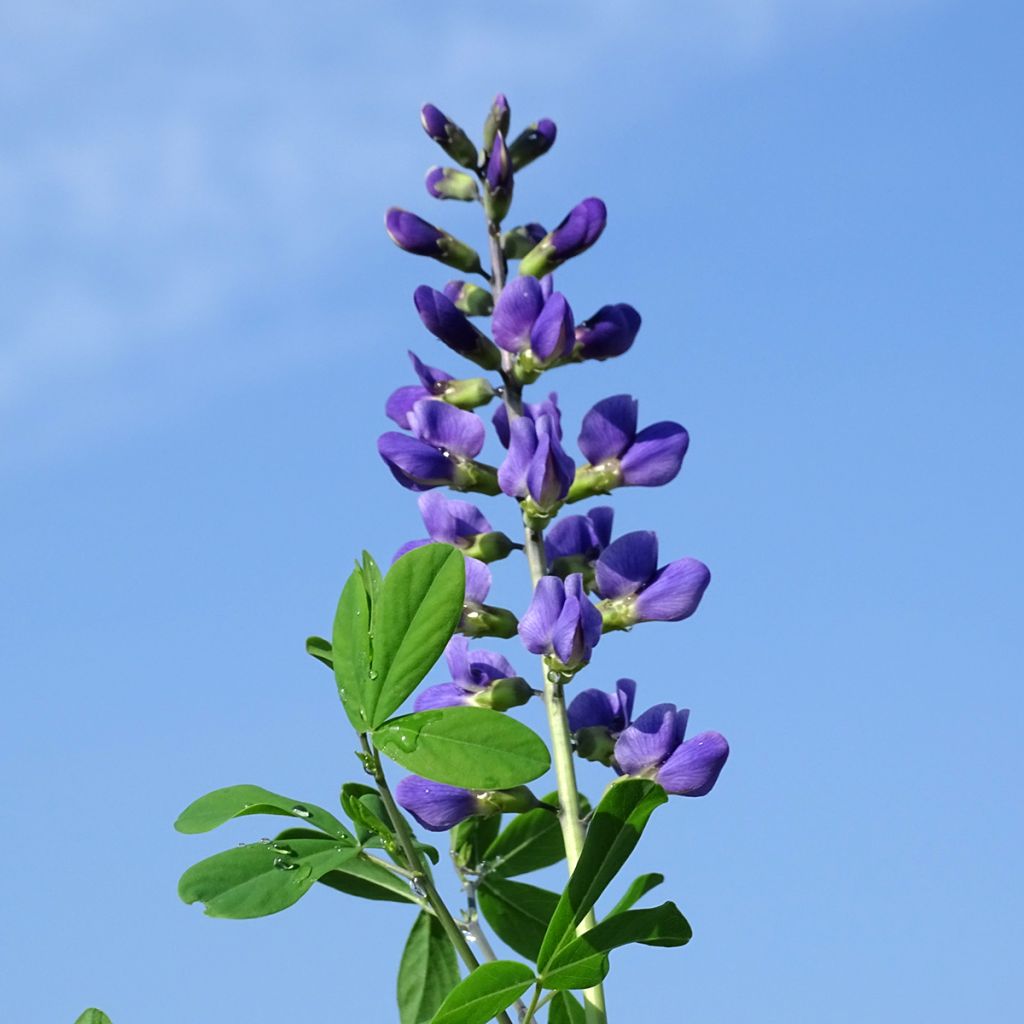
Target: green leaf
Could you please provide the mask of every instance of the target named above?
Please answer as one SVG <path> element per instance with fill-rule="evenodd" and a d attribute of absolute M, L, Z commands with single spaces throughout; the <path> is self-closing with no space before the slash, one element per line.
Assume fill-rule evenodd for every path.
<path fill-rule="evenodd" d="M 544 987 L 553 989 L 590 987 L 599 983 L 607 972 L 607 952 L 631 942 L 657 946 L 680 946 L 688 942 L 692 936 L 691 928 L 674 903 L 667 902 L 658 907 L 649 909 L 631 910 L 609 917 L 556 952 L 544 969 L 540 980 Z"/>
<path fill-rule="evenodd" d="M 427 1024 L 445 998 L 459 982 L 459 972 L 454 950 L 437 918 L 427 913 L 421 913 L 414 923 L 401 957 L 397 983 L 397 998 L 401 1024 Z"/>
<path fill-rule="evenodd" d="M 533 971 L 526 965 L 511 961 L 494 961 L 481 965 L 458 984 L 444 1001 L 432 1020 L 431 1024 L 485 1024 L 509 1006 L 535 982 Z"/>
<path fill-rule="evenodd" d="M 197 799 L 180 814 L 174 826 L 177 831 L 187 834 L 196 834 L 209 831 L 233 818 L 257 814 L 283 815 L 300 819 L 338 838 L 354 844 L 354 837 L 342 823 L 327 811 L 317 805 L 288 798 L 253 785 L 236 785 L 216 790 Z"/>
<path fill-rule="evenodd" d="M 406 882 L 383 867 L 360 855 L 346 863 L 337 870 L 329 872 L 319 879 L 319 883 L 341 892 L 361 898 L 374 900 L 417 904 L 416 900 Z M 324 833 L 311 829 L 293 828 L 279 833 L 274 841 L 287 843 L 288 839 L 329 839 Z"/>
<path fill-rule="evenodd" d="M 338 693 L 352 726 L 360 733 L 366 732 L 370 726 L 366 703 L 371 671 L 370 605 L 361 568 L 357 567 L 348 578 L 338 602 L 332 630 L 332 661 Z"/>
<path fill-rule="evenodd" d="M 535 961 L 548 925 L 559 899 L 557 894 L 531 885 L 497 878 L 487 878 L 477 891 L 480 909 L 498 937 L 517 953 L 531 961 Z"/>
<path fill-rule="evenodd" d="M 94 1008 L 89 1008 L 82 1013 L 74 1024 L 111 1024 L 110 1018 L 101 1010 Z"/>
<path fill-rule="evenodd" d="M 483 858 L 490 873 L 505 877 L 512 877 L 534 871 L 557 863 L 566 857 L 559 816 L 543 809 L 537 809 L 512 817 L 508 825 L 487 849 Z M 557 806 L 559 802 L 557 793 L 552 793 L 543 798 L 543 802 Z M 589 803 L 581 795 L 580 800 L 582 813 L 589 813 Z"/>
<path fill-rule="evenodd" d="M 354 824 L 359 842 L 364 842 L 372 835 L 376 835 L 385 840 L 385 849 L 394 850 L 396 841 L 393 830 L 388 822 L 388 813 L 377 789 L 358 783 L 347 783 L 342 786 L 341 795 L 341 805 Z"/>
<path fill-rule="evenodd" d="M 634 906 L 637 901 L 653 889 L 664 882 L 664 876 L 659 873 L 648 873 L 640 876 L 632 882 L 618 902 L 609 913 L 609 917 L 625 912 Z"/>
<path fill-rule="evenodd" d="M 305 646 L 306 652 L 330 668 L 333 668 L 333 657 L 331 644 L 327 640 L 317 636 L 311 636 L 306 639 Z"/>
<path fill-rule="evenodd" d="M 559 991 L 555 995 L 550 1004 L 548 1019 L 548 1024 L 585 1024 L 586 1014 L 584 1007 L 569 991 Z"/>
<path fill-rule="evenodd" d="M 617 781 L 609 787 L 593 815 L 581 855 L 553 916 L 542 946 L 538 964 L 543 973 L 556 952 L 575 937 L 576 928 L 582 922 L 634 849 L 653 810 L 668 799 L 665 791 L 655 783 L 644 779 L 626 778 Z"/>
<path fill-rule="evenodd" d="M 422 680 L 444 650 L 461 617 L 465 584 L 465 561 L 461 552 L 447 544 L 431 544 L 409 551 L 393 565 L 385 578 L 373 610 L 372 683 L 364 692 L 365 709 L 374 728 L 396 711 Z"/>
<path fill-rule="evenodd" d="M 492 843 L 499 832 L 502 818 L 500 812 L 483 817 L 478 816 L 469 818 L 455 826 L 451 831 L 451 850 L 459 867 L 477 871 L 484 862 L 485 852 Z"/>
<path fill-rule="evenodd" d="M 507 789 L 533 780 L 547 771 L 550 765 L 550 756 L 544 742 L 526 726 L 502 713 L 486 709 L 462 706 L 413 713 L 386 722 L 374 730 L 373 739 L 378 750 L 407 769 L 428 779 L 473 790 Z"/>
<path fill-rule="evenodd" d="M 213 917 L 244 919 L 270 915 L 292 906 L 321 876 L 346 864 L 358 854 L 355 846 L 342 846 L 336 839 L 294 839 L 282 842 L 252 844 L 222 852 L 200 862 L 187 870 L 179 881 L 178 894 L 185 903 L 204 902 L 206 914 Z"/>

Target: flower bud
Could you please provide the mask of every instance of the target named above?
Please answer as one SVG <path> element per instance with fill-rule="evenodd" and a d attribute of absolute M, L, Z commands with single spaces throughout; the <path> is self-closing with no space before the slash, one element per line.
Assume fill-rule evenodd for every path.
<path fill-rule="evenodd" d="M 496 680 L 489 686 L 475 694 L 471 702 L 475 705 L 503 712 L 515 707 L 523 706 L 530 700 L 533 695 L 532 687 L 521 677 L 510 677 Z"/>
<path fill-rule="evenodd" d="M 493 531 L 475 535 L 469 544 L 464 547 L 465 554 L 487 563 L 498 561 L 506 557 L 518 547 L 505 533 L 498 531 Z"/>
<path fill-rule="evenodd" d="M 486 168 L 485 178 L 486 182 L 486 190 L 484 202 L 486 212 L 489 220 L 499 224 L 508 211 L 512 198 L 514 184 L 511 165 L 503 135 L 499 131 L 495 137 Z"/>
<path fill-rule="evenodd" d="M 428 170 L 425 180 L 426 189 L 431 196 L 438 199 L 452 199 L 464 201 L 472 201 L 477 199 L 479 194 L 475 179 L 466 173 L 449 168 L 434 166 Z"/>
<path fill-rule="evenodd" d="M 474 249 L 414 214 L 393 206 L 386 213 L 386 230 L 393 241 L 402 249 L 413 254 L 427 256 L 467 273 L 484 273 L 479 255 Z"/>
<path fill-rule="evenodd" d="M 414 291 L 414 303 L 423 324 L 432 334 L 459 354 L 490 370 L 497 369 L 501 362 L 500 352 L 492 342 L 477 328 L 466 317 L 445 294 L 423 284 Z"/>
<path fill-rule="evenodd" d="M 509 150 L 513 170 L 519 170 L 547 152 L 554 143 L 558 131 L 554 122 L 545 118 L 529 126 L 521 132 L 511 144 Z"/>
<path fill-rule="evenodd" d="M 547 233 L 543 226 L 538 223 L 531 223 L 524 225 L 520 225 L 504 233 L 502 237 L 502 248 L 506 259 L 522 259 L 545 237 Z"/>
<path fill-rule="evenodd" d="M 604 306 L 575 329 L 574 358 L 603 360 L 623 354 L 632 346 L 641 324 L 641 317 L 633 307 L 624 303 Z"/>
<path fill-rule="evenodd" d="M 478 158 L 477 149 L 464 131 L 457 125 L 451 121 L 437 107 L 427 103 L 421 110 L 421 122 L 427 134 L 453 159 L 463 167 L 476 169 Z"/>
<path fill-rule="evenodd" d="M 510 120 L 510 110 L 508 102 L 504 94 L 499 93 L 494 98 L 483 127 L 483 143 L 485 152 L 489 154 L 496 134 L 500 132 L 503 136 L 507 136 Z"/>
<path fill-rule="evenodd" d="M 508 639 L 517 635 L 518 621 L 515 615 L 507 609 L 483 604 L 466 604 L 459 629 L 466 637 L 490 637 Z"/>
<path fill-rule="evenodd" d="M 480 286 L 460 280 L 454 280 L 447 283 L 443 289 L 443 293 L 453 302 L 456 308 L 470 316 L 490 316 L 494 308 L 493 296 L 489 290 Z"/>
<path fill-rule="evenodd" d="M 591 197 L 577 204 L 556 228 L 546 236 L 520 263 L 520 274 L 541 277 L 549 273 L 567 260 L 580 254 L 594 244 L 604 230 L 607 217 L 606 205 L 599 198 Z"/>

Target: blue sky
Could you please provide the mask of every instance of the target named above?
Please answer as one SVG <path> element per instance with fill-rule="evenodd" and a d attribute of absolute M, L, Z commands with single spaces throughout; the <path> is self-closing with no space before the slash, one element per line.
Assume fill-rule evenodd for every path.
<path fill-rule="evenodd" d="M 634 675 L 645 703 L 670 700 L 692 708 L 693 728 L 725 732 L 734 752 L 712 796 L 672 802 L 651 827 L 636 868 L 660 871 L 696 931 L 689 948 L 618 953 L 609 986 L 612 1021 L 832 1022 L 1019 1018 L 1020 871 L 1021 457 L 1021 15 L 1014 4 L 919 0 L 734 0 L 616 4 L 590 1 L 480 11 L 411 5 L 0 4 L 0 274 L 1 674 L 7 696 L 0 753 L 11 824 L 2 935 L 8 1016 L 26 1022 L 71 1021 L 86 1004 L 106 1006 L 116 1024 L 274 1020 L 294 1016 L 392 1021 L 393 970 L 409 916 L 316 891 L 284 915 L 249 923 L 210 921 L 175 898 L 177 875 L 201 856 L 266 831 L 255 819 L 202 838 L 176 836 L 170 822 L 197 793 L 246 781 L 327 805 L 358 770 L 329 676 L 301 652 L 305 635 L 325 631 L 351 556 L 364 546 L 384 557 L 420 529 L 413 499 L 392 484 L 374 452 L 385 394 L 409 377 L 404 351 L 456 368 L 414 318 L 412 288 L 447 279 L 443 269 L 398 253 L 383 234 L 383 209 L 400 203 L 479 242 L 473 210 L 431 206 L 420 180 L 438 154 L 417 126 L 418 105 L 430 99 L 474 130 L 498 88 L 509 94 L 515 125 L 550 115 L 561 128 L 555 149 L 517 183 L 515 219 L 554 222 L 583 195 L 604 196 L 611 214 L 602 243 L 558 278 L 580 316 L 612 300 L 634 303 L 645 325 L 628 358 L 553 378 L 570 425 L 597 399 L 624 390 L 639 396 L 642 420 L 680 419 L 693 437 L 683 474 L 668 488 L 616 497 L 618 530 L 657 528 L 665 557 L 700 556 L 715 576 L 697 617 L 605 639 L 589 673 L 591 686 Z M 506 562 L 495 596 L 521 609 L 524 570 Z M 510 531 L 514 518 L 495 501 L 487 511 Z M 598 793 L 604 774 L 587 770 L 583 788 Z"/>

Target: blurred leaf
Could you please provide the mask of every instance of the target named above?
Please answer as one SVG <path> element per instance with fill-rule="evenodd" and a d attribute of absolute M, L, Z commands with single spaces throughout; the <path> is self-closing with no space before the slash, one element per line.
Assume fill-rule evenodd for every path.
<path fill-rule="evenodd" d="M 445 998 L 460 981 L 455 952 L 440 923 L 433 915 L 421 913 L 414 923 L 401 957 L 397 983 L 397 997 L 401 1024 L 427 1024 Z"/>
<path fill-rule="evenodd" d="M 430 544 L 410 551 L 397 560 L 384 579 L 379 598 L 373 608 L 373 627 L 371 685 L 364 689 L 365 708 L 372 727 L 377 726 L 397 710 L 419 684 L 444 650 L 461 618 L 465 584 L 465 561 L 461 552 L 447 544 Z"/>
<path fill-rule="evenodd" d="M 566 857 L 559 816 L 543 809 L 536 809 L 513 817 L 506 827 L 485 852 L 483 860 L 487 864 L 489 873 L 504 877 L 511 877 L 534 871 L 557 863 Z M 543 798 L 544 803 L 558 806 L 558 793 L 552 793 Z M 590 807 L 587 798 L 580 796 L 581 813 L 589 813 Z"/>
<path fill-rule="evenodd" d="M 333 668 L 333 661 L 332 648 L 330 642 L 318 636 L 311 636 L 306 639 L 305 646 L 306 652 L 330 668 Z"/>
<path fill-rule="evenodd" d="M 527 990 L 535 981 L 533 970 L 523 964 L 511 961 L 496 961 L 482 964 L 458 984 L 444 1001 L 432 1020 L 432 1024 L 485 1024 L 509 1006 Z"/>
<path fill-rule="evenodd" d="M 480 909 L 498 937 L 517 953 L 531 961 L 535 961 L 547 928 L 559 899 L 557 894 L 531 885 L 497 878 L 487 878 L 477 891 Z"/>
<path fill-rule="evenodd" d="M 111 1024 L 110 1018 L 101 1010 L 93 1008 L 89 1008 L 82 1013 L 74 1024 Z"/>
<path fill-rule="evenodd" d="M 186 834 L 196 834 L 209 831 L 233 818 L 257 814 L 283 815 L 296 818 L 318 827 L 331 835 L 353 843 L 354 837 L 342 823 L 327 811 L 317 805 L 282 796 L 257 786 L 242 784 L 218 789 L 197 799 L 180 814 L 174 825 L 175 829 Z"/>
<path fill-rule="evenodd" d="M 664 882 L 664 876 L 659 873 L 650 873 L 639 876 L 631 883 L 624 894 L 608 914 L 609 917 L 623 912 L 633 907 L 637 901 L 653 889 Z"/>
<path fill-rule="evenodd" d="M 548 770 L 551 761 L 548 750 L 541 738 L 520 722 L 502 713 L 480 708 L 461 706 L 413 713 L 386 722 L 373 731 L 374 743 L 378 750 L 407 769 L 428 779 L 473 790 L 507 789 L 533 780 Z"/>
<path fill-rule="evenodd" d="M 693 935 L 689 925 L 674 903 L 667 902 L 656 908 L 626 911 L 609 917 L 585 933 L 569 942 L 556 952 L 542 971 L 541 982 L 545 988 L 588 988 L 601 982 L 607 972 L 607 952 L 631 942 L 657 946 L 679 946 L 688 942 Z"/>
<path fill-rule="evenodd" d="M 285 842 L 251 844 L 222 852 L 200 862 L 187 870 L 179 881 L 178 894 L 185 903 L 203 902 L 208 916 L 241 919 L 264 916 L 278 912 L 294 904 L 322 876 L 345 865 L 358 854 L 355 846 L 342 846 L 336 839 L 291 839 Z"/>
<path fill-rule="evenodd" d="M 586 1012 L 581 1003 L 568 991 L 559 991 L 555 995 L 550 1004 L 548 1019 L 548 1024 L 586 1024 Z"/>
<path fill-rule="evenodd" d="M 366 841 L 370 835 L 377 835 L 386 840 L 385 846 L 390 850 L 395 848 L 395 838 L 393 830 L 388 820 L 388 813 L 377 789 L 360 783 L 347 783 L 342 786 L 340 799 L 343 808 L 356 827 L 356 835 L 361 843 Z"/>
<path fill-rule="evenodd" d="M 643 779 L 623 778 L 610 785 L 595 811 L 589 826 L 581 856 L 560 899 L 543 942 L 538 964 L 543 973 L 554 954 L 575 937 L 575 932 L 603 892 L 633 851 L 653 810 L 668 799 L 665 791 L 656 783 Z"/>

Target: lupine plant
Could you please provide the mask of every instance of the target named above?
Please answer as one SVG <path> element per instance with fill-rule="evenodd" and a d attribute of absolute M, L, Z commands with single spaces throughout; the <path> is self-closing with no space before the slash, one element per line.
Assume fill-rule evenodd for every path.
<path fill-rule="evenodd" d="M 519 175 L 553 145 L 557 131 L 551 120 L 536 121 L 509 142 L 510 106 L 499 94 L 487 114 L 480 146 L 434 105 L 422 108 L 422 127 L 456 165 L 429 169 L 425 189 L 434 199 L 481 204 L 486 226 L 489 269 L 475 248 L 413 213 L 395 207 L 386 213 L 386 230 L 397 247 L 455 269 L 461 278 L 415 289 L 412 305 L 427 331 L 475 369 L 462 375 L 428 365 L 411 352 L 412 372 L 384 403 L 393 427 L 378 438 L 379 455 L 399 486 L 417 494 L 426 537 L 401 544 L 386 575 L 365 551 L 343 586 L 329 638 L 309 637 L 307 651 L 331 670 L 353 733 L 360 779 L 340 786 L 341 818 L 324 807 L 247 784 L 219 789 L 193 802 L 176 821 L 178 831 L 201 834 L 237 816 L 262 814 L 294 819 L 279 834 L 214 855 L 186 871 L 178 888 L 184 902 L 201 901 L 211 917 L 251 918 L 283 911 L 314 887 L 410 906 L 411 928 L 398 969 L 397 994 L 400 1024 L 512 1024 L 603 1024 L 607 1019 L 603 987 L 612 951 L 628 943 L 679 947 L 691 939 L 691 927 L 672 901 L 641 909 L 637 905 L 664 877 L 649 873 L 633 879 L 599 917 L 597 903 L 625 865 L 653 811 L 673 795 L 698 797 L 711 791 L 728 756 L 727 741 L 716 731 L 686 737 L 689 712 L 663 702 L 636 713 L 638 685 L 631 678 L 583 690 L 577 681 L 606 633 L 653 621 L 679 621 L 695 613 L 710 578 L 706 565 L 687 556 L 662 563 L 653 531 L 614 535 L 611 506 L 565 515 L 566 508 L 626 487 L 666 486 L 679 474 L 688 446 L 688 432 L 676 422 L 645 422 L 635 398 L 620 393 L 597 401 L 581 420 L 574 458 L 555 393 L 526 396 L 527 387 L 582 362 L 620 357 L 633 346 L 642 318 L 630 304 L 610 303 L 580 321 L 552 275 L 599 240 L 607 219 L 603 201 L 583 198 L 551 231 L 534 222 L 506 226 Z M 440 854 L 418 834 L 413 821 L 428 833 L 448 832 L 451 862 L 461 886 L 460 908 L 447 905 L 434 881 Z M 525 606 L 520 614 L 487 603 L 495 563 L 523 569 Z M 523 533 L 511 538 L 471 501 L 446 496 L 443 490 L 511 499 Z M 608 786 L 594 807 L 576 790 L 576 757 L 608 766 Z M 560 894 L 517 879 L 565 860 L 569 880 Z M 521 672 L 485 641 L 517 637 L 538 666 Z M 538 698 L 547 712 L 545 740 L 515 717 L 516 710 Z M 480 410 L 489 405 L 498 460 L 482 460 L 488 429 Z M 556 791 L 538 795 L 527 786 L 554 768 Z M 443 654 L 449 681 L 420 687 Z M 497 957 L 487 928 L 520 959 Z M 390 762 L 410 773 L 393 782 Z"/>

